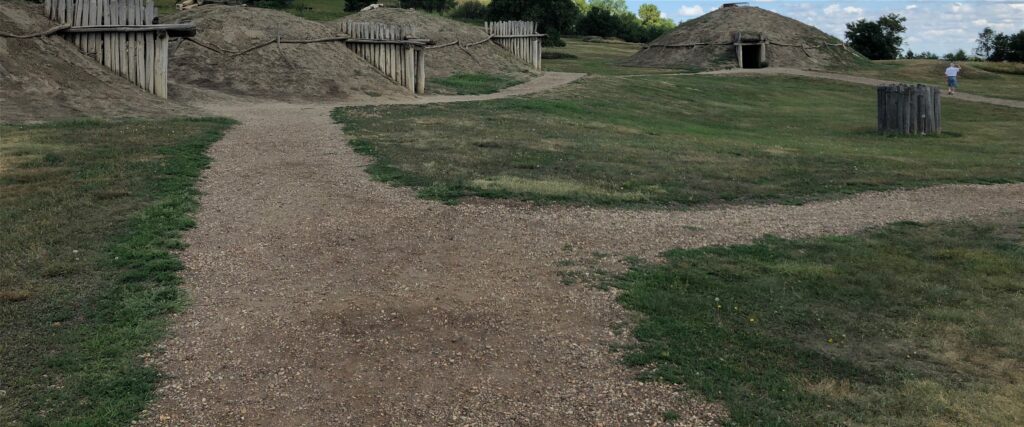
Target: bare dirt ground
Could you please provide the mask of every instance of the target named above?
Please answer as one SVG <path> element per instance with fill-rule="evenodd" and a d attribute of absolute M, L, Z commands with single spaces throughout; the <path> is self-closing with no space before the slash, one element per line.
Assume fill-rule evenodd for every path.
<path fill-rule="evenodd" d="M 684 425 L 714 424 L 725 411 L 671 385 L 637 382 L 611 349 L 628 341 L 628 328 L 613 329 L 630 319 L 608 291 L 560 284 L 558 260 L 587 258 L 596 251 L 612 254 L 612 261 L 631 255 L 651 257 L 668 248 L 749 242 L 767 233 L 788 237 L 847 233 L 900 220 L 933 221 L 1024 212 L 1024 185 L 953 186 L 864 194 L 840 200 L 796 206 L 760 205 L 685 211 L 644 211 L 533 206 L 482 201 L 449 206 L 416 198 L 412 191 L 372 181 L 362 169 L 370 160 L 351 151 L 340 127 L 329 118 L 332 105 L 261 104 L 209 106 L 212 112 L 236 118 L 241 122 L 210 150 L 214 161 L 202 180 L 203 202 L 184 254 L 186 286 L 193 300 L 190 309 L 176 317 L 171 337 L 151 361 L 168 377 L 143 422 L 156 425 L 646 425 L 661 423 L 664 411 L 676 411 Z M 550 73 L 527 85 L 494 95 L 420 98 L 403 102 L 454 102 L 523 94 L 571 82 L 580 76 Z"/>
<path fill-rule="evenodd" d="M 790 75 L 847 82 L 851 83 L 875 86 L 889 84 L 895 84 L 900 82 L 858 76 L 789 68 L 763 68 L 761 69 L 733 69 L 705 72 L 699 74 L 722 75 L 758 75 L 762 74 L 779 75 Z M 995 98 L 960 92 L 951 96 L 942 91 L 942 97 L 950 97 L 972 102 L 977 102 L 1016 108 L 1024 108 L 1024 101 Z"/>

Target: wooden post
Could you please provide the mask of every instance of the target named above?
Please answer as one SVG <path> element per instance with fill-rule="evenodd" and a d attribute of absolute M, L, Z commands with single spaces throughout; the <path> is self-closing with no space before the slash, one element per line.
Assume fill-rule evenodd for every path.
<path fill-rule="evenodd" d="M 415 92 L 419 94 L 425 94 L 426 75 L 425 58 L 426 57 L 424 49 L 419 48 L 416 50 L 417 62 L 417 66 L 416 87 Z"/>
<path fill-rule="evenodd" d="M 934 87 L 923 85 L 900 85 L 880 86 L 876 88 L 877 100 L 877 128 L 880 133 L 910 135 L 931 135 L 941 133 L 941 119 L 940 90 Z"/>

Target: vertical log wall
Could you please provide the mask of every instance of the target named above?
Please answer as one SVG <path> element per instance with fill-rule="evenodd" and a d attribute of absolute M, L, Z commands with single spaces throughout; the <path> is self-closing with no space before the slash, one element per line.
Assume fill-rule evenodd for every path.
<path fill-rule="evenodd" d="M 166 31 L 154 29 L 148 32 L 143 26 L 152 25 L 158 16 L 152 0 L 44 0 L 44 11 L 49 19 L 70 25 L 83 32 L 68 33 L 65 37 L 79 47 L 82 52 L 94 58 L 121 76 L 147 91 L 163 98 L 167 96 L 168 35 Z"/>
<path fill-rule="evenodd" d="M 545 35 L 537 33 L 537 23 L 530 21 L 501 21 L 497 22 L 485 22 L 485 28 L 497 44 L 509 50 L 515 56 L 525 61 L 535 70 L 540 71 L 542 64 L 542 48 L 541 39 Z"/>
<path fill-rule="evenodd" d="M 424 94 L 426 81 L 425 70 L 425 57 L 423 47 L 427 41 L 411 39 L 402 27 L 388 24 L 344 21 L 341 29 L 351 37 L 345 42 L 349 49 L 368 61 L 393 81 L 416 93 Z"/>
<path fill-rule="evenodd" d="M 922 85 L 894 85 L 877 86 L 877 123 L 879 132 L 889 134 L 916 135 L 928 135 L 941 133 L 941 90 L 932 86 Z"/>

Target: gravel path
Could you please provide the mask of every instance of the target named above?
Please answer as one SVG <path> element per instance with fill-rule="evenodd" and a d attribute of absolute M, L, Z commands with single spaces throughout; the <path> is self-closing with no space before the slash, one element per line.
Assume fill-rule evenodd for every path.
<path fill-rule="evenodd" d="M 888 84 L 894 84 L 899 82 L 858 76 L 788 68 L 763 68 L 761 69 L 732 69 L 698 73 L 712 75 L 757 75 L 761 74 L 778 75 L 790 75 L 814 78 L 833 80 L 859 84 L 876 86 Z M 959 99 L 972 102 L 977 102 L 1016 108 L 1024 108 L 1024 101 L 996 98 L 983 96 L 960 92 L 952 96 L 943 91 L 942 97 Z"/>
<path fill-rule="evenodd" d="M 168 376 L 143 422 L 160 425 L 405 425 L 644 425 L 657 424 L 668 409 L 679 413 L 685 425 L 714 424 L 722 409 L 669 385 L 638 382 L 608 348 L 629 342 L 628 332 L 616 333 L 612 327 L 628 319 L 611 292 L 560 284 L 558 260 L 588 258 L 595 250 L 612 254 L 611 260 L 633 255 L 652 257 L 666 248 L 748 242 L 767 233 L 791 237 L 850 232 L 899 220 L 928 221 L 1024 212 L 1024 185 L 952 186 L 859 195 L 845 199 L 797 206 L 728 207 L 680 212 L 527 206 L 485 201 L 448 206 L 416 198 L 412 191 L 372 181 L 362 170 L 369 160 L 350 151 L 327 105 L 260 104 L 210 107 L 241 122 L 210 150 L 214 161 L 201 183 L 202 205 L 183 254 L 185 285 L 193 299 L 190 309 L 175 317 L 172 335 L 152 362 Z M 524 93 L 570 82 L 579 76 L 550 74 L 532 86 L 478 99 Z"/>

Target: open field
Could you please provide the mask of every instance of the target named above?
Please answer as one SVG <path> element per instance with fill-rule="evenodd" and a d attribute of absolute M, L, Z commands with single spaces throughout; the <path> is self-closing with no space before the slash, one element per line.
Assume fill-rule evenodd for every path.
<path fill-rule="evenodd" d="M 602 75 L 664 74 L 679 73 L 687 70 L 629 67 L 618 65 L 618 63 L 628 58 L 640 49 L 639 44 L 620 42 L 603 43 L 585 42 L 577 37 L 563 37 L 566 46 L 561 48 L 549 47 L 544 49 L 545 53 L 560 54 L 568 54 L 575 57 L 560 59 L 543 59 L 543 68 L 548 71 L 583 73 Z"/>
<path fill-rule="evenodd" d="M 457 74 L 451 76 L 439 78 L 432 78 L 428 80 L 428 87 L 430 92 L 440 94 L 473 95 L 494 93 L 506 88 L 522 83 L 522 81 L 511 77 L 499 75 L 477 74 Z"/>
<path fill-rule="evenodd" d="M 796 241 L 768 238 L 751 245 L 668 251 L 664 264 L 640 265 L 617 281 L 623 303 L 643 316 L 634 333 L 641 344 L 625 358 L 629 364 L 652 367 L 648 375 L 684 384 L 726 404 L 735 425 L 1020 425 L 1024 416 L 1024 282 L 1024 222 L 1018 217 L 992 223 L 899 224 L 848 237 L 831 237 Z"/>
<path fill-rule="evenodd" d="M 1024 100 L 1024 75 L 1004 72 L 995 72 L 986 70 L 1000 70 L 1011 71 L 1016 69 L 1004 64 L 961 62 L 963 68 L 959 82 L 960 90 L 966 93 L 1007 99 Z M 874 61 L 870 64 L 860 67 L 854 67 L 829 71 L 844 74 L 848 74 L 911 83 L 922 83 L 945 88 L 946 84 L 944 71 L 950 62 L 939 60 L 896 60 L 894 61 Z"/>
<path fill-rule="evenodd" d="M 180 232 L 192 225 L 189 215 L 197 206 L 193 185 L 208 161 L 203 151 L 229 127 L 230 121 L 215 119 L 175 119 L 154 121 L 84 121 L 0 127 L 0 277 L 0 351 L 0 387 L 5 393 L 0 410 L 0 425 L 89 425 L 128 424 L 144 406 L 157 383 L 157 372 L 143 365 L 143 354 L 164 334 L 167 313 L 180 308 L 185 296 L 178 290 L 180 261 L 170 252 L 181 248 Z"/>
<path fill-rule="evenodd" d="M 357 150 L 378 160 L 368 170 L 380 180 L 417 187 L 423 196 L 451 201 L 467 195 L 577 204 L 682 206 L 723 202 L 800 202 L 862 191 L 962 182 L 1003 182 L 1024 180 L 1024 146 L 1016 136 L 1022 111 L 957 101 L 946 101 L 943 137 L 897 138 L 879 136 L 874 132 L 875 104 L 873 89 L 819 80 L 783 77 L 731 78 L 708 76 L 656 76 L 639 78 L 591 78 L 564 89 L 537 96 L 459 105 L 391 106 L 339 109 L 336 114 Z"/>

